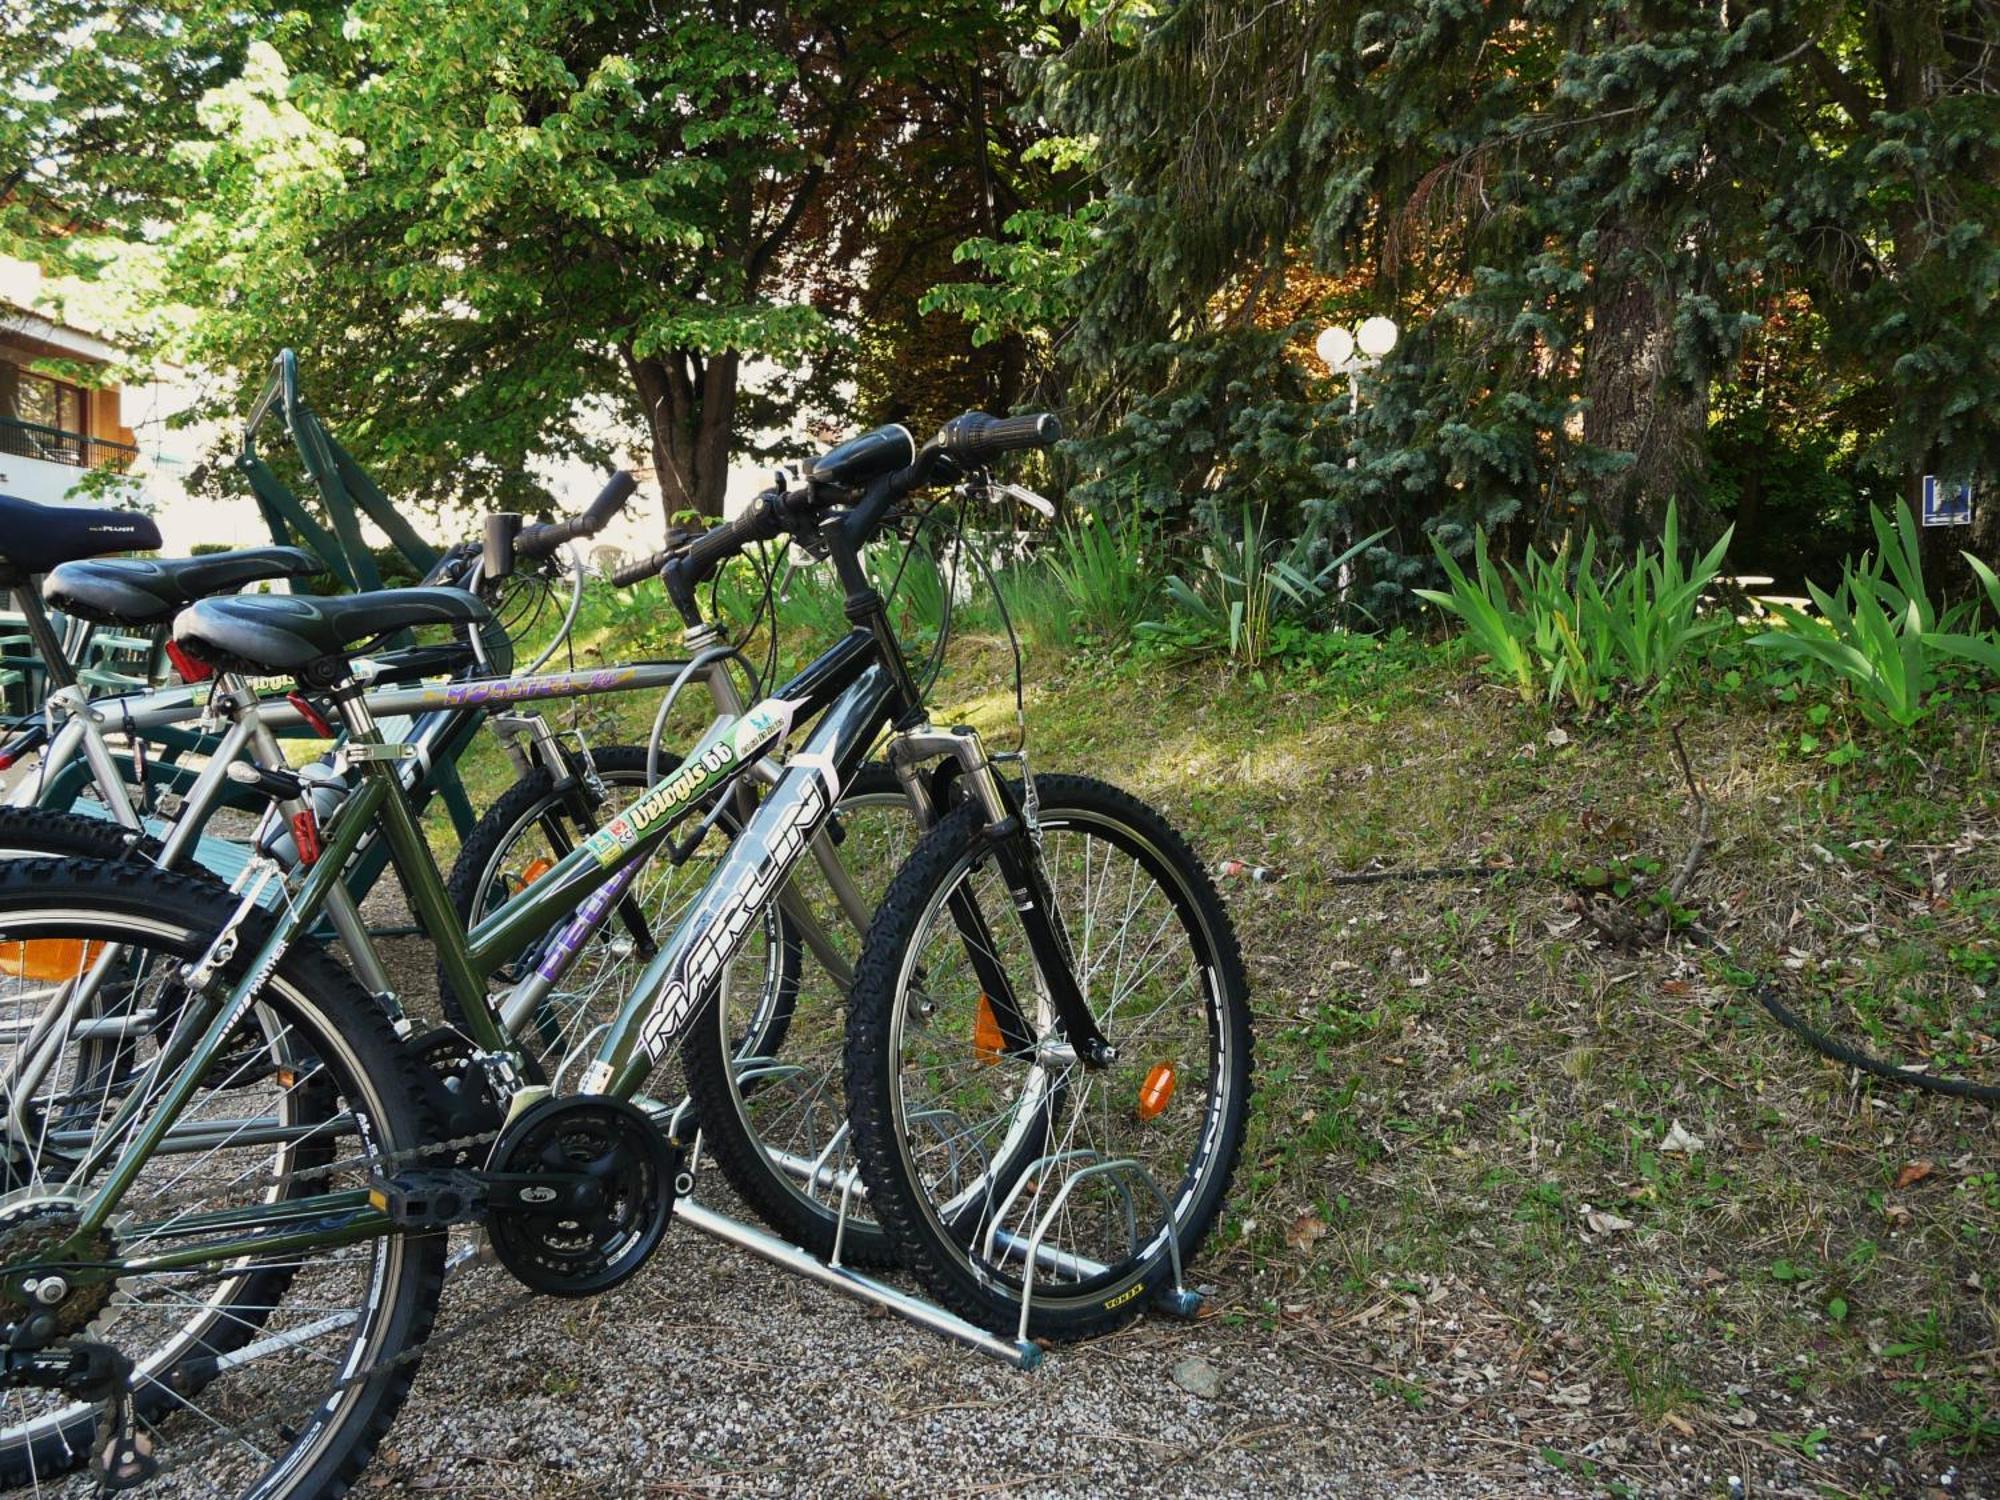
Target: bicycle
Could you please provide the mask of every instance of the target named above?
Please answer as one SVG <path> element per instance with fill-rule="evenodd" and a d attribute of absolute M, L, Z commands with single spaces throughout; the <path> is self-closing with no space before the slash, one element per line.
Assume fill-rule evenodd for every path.
<path fill-rule="evenodd" d="M 197 603 L 175 626 L 180 645 L 228 666 L 291 673 L 332 697 L 360 783 L 323 831 L 324 848 L 275 914 L 260 913 L 254 896 L 276 867 L 259 863 L 228 909 L 174 875 L 101 865 L 14 861 L 0 871 L 0 951 L 17 944 L 21 1007 L 71 1026 L 129 1021 L 146 1008 L 148 976 L 171 988 L 175 1020 L 115 1103 L 76 1078 L 27 1100 L 38 1126 L 30 1188 L 0 1220 L 0 1294 L 13 1318 L 7 1377 L 17 1390 L 53 1386 L 57 1403 L 108 1402 L 97 1468 L 141 1480 L 159 1457 L 141 1441 L 166 1406 L 193 1407 L 232 1439 L 267 1416 L 230 1376 L 266 1360 L 314 1370 L 305 1404 L 229 1475 L 256 1494 L 296 1494 L 352 1479 L 403 1397 L 433 1306 L 446 1226 L 481 1221 L 502 1264 L 538 1291 L 591 1294 L 631 1276 L 655 1251 L 673 1210 L 679 1148 L 630 1097 L 686 1029 L 882 729 L 912 801 L 933 805 L 920 762 L 957 767 L 930 785 L 964 790 L 895 883 L 905 893 L 937 877 L 926 852 L 979 844 L 972 862 L 1005 876 L 1003 949 L 977 893 L 951 883 L 945 901 L 1009 1061 L 1025 1064 L 1020 1119 L 1052 1124 L 1120 1061 L 1078 983 L 1075 938 L 1059 920 L 1035 839 L 1032 797 L 1017 805 L 971 730 L 933 731 L 858 554 L 893 505 L 950 463 L 972 464 L 1053 437 L 1051 420 L 966 417 L 919 451 L 906 432 L 887 428 L 824 456 L 801 488 L 770 490 L 746 516 L 706 534 L 668 568 L 669 592 L 686 617 L 695 582 L 740 547 L 788 530 L 826 545 L 848 595 L 852 631 L 776 693 L 701 738 L 685 764 L 464 935 L 452 924 L 449 897 L 393 775 L 397 749 L 382 739 L 344 656 L 351 643 L 383 627 L 478 623 L 484 610 L 470 596 L 432 588 L 323 600 L 235 598 Z M 436 1142 L 437 1088 L 390 1044 L 385 1020 L 304 940 L 343 864 L 376 821 L 461 995 L 573 912 L 566 935 L 601 922 L 644 862 L 699 811 L 714 818 L 738 777 L 816 720 L 601 1040 L 572 1097 L 526 1084 L 521 1056 L 483 1007 L 466 1011 L 471 1044 L 457 1102 L 481 1109 L 479 1128 Z M 1092 1270 L 1045 1245 L 989 1236 L 1003 1267 L 1010 1256 L 1097 1305 L 1094 1316 L 1132 1315 L 1206 1233 L 1233 1168 L 1249 1089 L 1246 999 L 1236 984 L 1213 984 L 1203 1002 L 1225 1068 L 1191 1081 L 1214 1097 L 1199 1113 L 1211 1125 L 1146 1235 L 1130 1191 L 1131 1254 Z M 124 1283 L 112 1332 L 161 1278 L 193 1272 L 238 1293 L 259 1277 L 282 1276 L 304 1299 L 258 1285 L 254 1304 L 213 1296 L 135 1370 L 115 1346 L 87 1337 Z M 1057 1163 L 1019 1126 L 973 1186 L 1010 1202 Z M 922 1221 L 890 1219 L 893 1191 L 856 1119 L 871 1194 L 893 1230 L 923 1244 Z M 1198 864 L 1168 841 L 1130 879 L 1173 865 L 1180 890 L 1206 884 Z M 856 998 L 908 992 L 865 982 L 902 927 L 875 922 Z M 1208 973 L 1231 967 L 1200 921 L 1188 924 Z M 267 1096 L 255 1115 L 218 1114 L 246 1087 Z M 1018 1299 L 1023 1315 L 1062 1307 L 1063 1289 Z M 1106 1162 L 1070 1181 L 1122 1182 L 1130 1166 Z M 124 1208 L 136 1184 L 159 1177 L 154 1199 Z M 178 1210 L 149 1220 L 136 1210 L 165 1196 Z M 353 1270 L 359 1283 L 337 1307 L 328 1292 Z M 1021 987 L 996 960 L 1029 959 Z M 322 1162 L 346 1140 L 361 1152 Z M 60 1406 L 41 1427 L 61 1433 Z"/>

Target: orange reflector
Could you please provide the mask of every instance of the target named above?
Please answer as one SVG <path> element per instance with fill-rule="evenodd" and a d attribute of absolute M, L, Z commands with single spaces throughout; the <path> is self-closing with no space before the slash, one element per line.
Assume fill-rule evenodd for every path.
<path fill-rule="evenodd" d="M 1175 1070 L 1171 1064 L 1163 1062 L 1155 1065 L 1146 1076 L 1139 1091 L 1136 1112 L 1140 1120 L 1153 1120 L 1164 1111 L 1171 1100 L 1176 1084 Z"/>
<path fill-rule="evenodd" d="M 0 943 L 0 972 L 16 978 L 47 981 L 63 980 L 78 977 L 103 949 L 103 943 L 78 939 L 53 938 Z"/>
<path fill-rule="evenodd" d="M 296 1086 L 298 1079 L 297 1073 L 293 1069 L 280 1067 L 276 1072 L 276 1079 L 278 1084 L 282 1089 L 289 1090 Z"/>
<path fill-rule="evenodd" d="M 513 884 L 513 890 L 518 891 L 524 889 L 553 868 L 553 862 L 545 858 L 537 857 L 524 866 Z"/>
<path fill-rule="evenodd" d="M 983 1062 L 997 1065 L 1005 1049 L 1005 1041 L 987 995 L 982 992 L 979 999 L 973 1032 L 975 1051 Z"/>

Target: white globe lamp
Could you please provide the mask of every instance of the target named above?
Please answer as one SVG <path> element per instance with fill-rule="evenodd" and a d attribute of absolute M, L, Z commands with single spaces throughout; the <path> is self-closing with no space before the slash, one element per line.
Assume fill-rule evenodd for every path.
<path fill-rule="evenodd" d="M 1387 317 L 1377 315 L 1364 320 L 1357 329 L 1357 341 L 1362 352 L 1372 359 L 1379 359 L 1387 355 L 1394 347 L 1398 338 L 1398 328 L 1394 321 Z"/>
<path fill-rule="evenodd" d="M 1316 352 L 1329 371 L 1340 374 L 1351 361 L 1355 351 L 1355 340 L 1345 327 L 1331 326 L 1322 331 L 1315 341 Z"/>

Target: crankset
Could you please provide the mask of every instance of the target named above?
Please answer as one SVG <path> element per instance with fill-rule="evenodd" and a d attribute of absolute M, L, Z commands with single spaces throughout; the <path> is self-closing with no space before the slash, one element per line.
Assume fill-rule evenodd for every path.
<path fill-rule="evenodd" d="M 486 1227 L 494 1255 L 523 1285 L 557 1296 L 590 1296 L 617 1286 L 639 1270 L 658 1247 L 672 1214 L 681 1152 L 647 1113 L 624 1101 L 602 1096 L 547 1097 L 522 1112 L 496 1143 L 489 1164 Z"/>

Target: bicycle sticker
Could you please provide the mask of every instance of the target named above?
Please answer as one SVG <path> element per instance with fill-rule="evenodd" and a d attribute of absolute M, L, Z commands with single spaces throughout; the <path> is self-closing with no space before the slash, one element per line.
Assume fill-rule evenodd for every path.
<path fill-rule="evenodd" d="M 614 866 L 657 822 L 677 815 L 735 766 L 755 760 L 783 737 L 790 718 L 789 706 L 780 700 L 769 700 L 751 709 L 712 744 L 694 754 L 671 776 L 651 789 L 587 839 L 584 846 L 602 866 Z"/>

